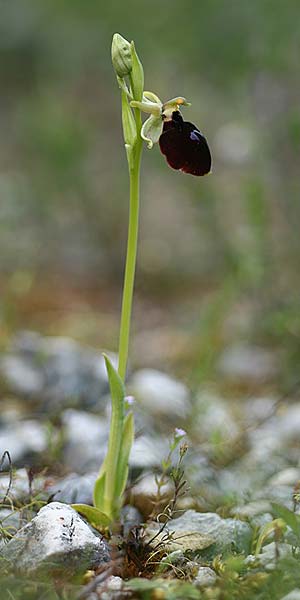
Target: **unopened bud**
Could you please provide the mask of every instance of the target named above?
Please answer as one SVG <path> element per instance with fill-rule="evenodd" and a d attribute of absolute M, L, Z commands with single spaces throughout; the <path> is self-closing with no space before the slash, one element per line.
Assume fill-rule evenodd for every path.
<path fill-rule="evenodd" d="M 111 51 L 113 67 L 118 77 L 123 78 L 131 73 L 132 69 L 132 65 L 131 44 L 124 38 L 120 34 L 116 33 L 113 36 Z"/>

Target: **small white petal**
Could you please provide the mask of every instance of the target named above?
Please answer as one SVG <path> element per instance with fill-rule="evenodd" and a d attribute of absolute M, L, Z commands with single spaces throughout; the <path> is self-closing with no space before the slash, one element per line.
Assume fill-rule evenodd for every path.
<path fill-rule="evenodd" d="M 163 128 L 163 122 L 161 117 L 156 117 L 152 115 L 144 122 L 142 127 L 141 134 L 142 139 L 146 141 L 149 149 L 151 149 L 154 143 L 157 143 L 162 132 Z"/>

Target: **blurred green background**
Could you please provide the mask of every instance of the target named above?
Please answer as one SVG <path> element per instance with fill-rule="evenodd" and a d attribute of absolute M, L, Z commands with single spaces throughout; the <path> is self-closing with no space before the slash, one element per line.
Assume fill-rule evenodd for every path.
<path fill-rule="evenodd" d="M 165 100 L 181 94 L 193 103 L 183 116 L 200 127 L 209 140 L 213 155 L 213 175 L 197 179 L 169 169 L 157 146 L 151 152 L 145 148 L 143 160 L 141 222 L 131 358 L 133 365 L 162 367 L 193 381 L 214 380 L 216 360 L 223 349 L 237 341 L 273 347 L 280 357 L 277 381 L 290 383 L 296 378 L 300 354 L 299 271 L 300 245 L 299 163 L 300 151 L 299 55 L 299 0 L 260 0 L 175 0 L 171 3 L 110 0 L 0 0 L 1 135 L 0 222 L 1 343 L 3 347 L 17 328 L 35 329 L 45 333 L 69 335 L 85 343 L 116 350 L 127 229 L 128 197 L 127 165 L 123 147 L 120 116 L 120 97 L 110 59 L 111 39 L 114 31 L 134 40 L 145 71 L 145 86 Z"/>

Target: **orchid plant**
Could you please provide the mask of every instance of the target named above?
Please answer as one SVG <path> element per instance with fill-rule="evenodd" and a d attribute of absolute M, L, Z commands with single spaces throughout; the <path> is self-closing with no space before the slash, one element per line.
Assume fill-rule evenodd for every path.
<path fill-rule="evenodd" d="M 172 168 L 196 175 L 203 175 L 211 171 L 211 159 L 209 149 L 205 138 L 193 124 L 184 121 L 180 113 L 180 108 L 191 105 L 181 95 L 162 104 L 156 93 L 144 91 L 144 74 L 142 65 L 135 48 L 134 42 L 130 43 L 117 33 L 113 36 L 112 47 L 112 61 L 121 94 L 123 134 L 128 165 L 130 185 L 130 201 L 127 250 L 121 316 L 117 371 L 108 356 L 104 354 L 110 388 L 112 405 L 110 429 L 107 453 L 98 475 L 94 488 L 93 507 L 82 504 L 73 504 L 74 508 L 88 519 L 90 523 L 99 528 L 110 526 L 118 520 L 128 476 L 128 460 L 134 437 L 134 418 L 125 394 L 125 380 L 128 360 L 129 340 L 138 238 L 140 183 L 140 169 L 144 140 L 150 150 L 159 141 L 160 148 Z M 141 112 L 146 112 L 150 116 L 142 124 Z"/>

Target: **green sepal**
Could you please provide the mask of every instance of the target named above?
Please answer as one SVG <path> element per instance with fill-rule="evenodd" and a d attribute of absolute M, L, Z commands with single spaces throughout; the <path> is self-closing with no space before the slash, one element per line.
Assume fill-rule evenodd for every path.
<path fill-rule="evenodd" d="M 137 136 L 136 125 L 132 110 L 129 104 L 128 99 L 126 92 L 122 89 L 121 93 L 122 99 L 122 118 L 123 132 L 125 144 L 132 147 L 135 143 Z"/>
<path fill-rule="evenodd" d="M 155 117 L 159 117 L 161 118 L 162 111 L 162 107 L 160 104 L 143 99 L 143 101 L 142 102 L 134 100 L 130 101 L 130 106 L 134 108 L 137 108 L 143 112 L 148 113 L 155 116 Z"/>
<path fill-rule="evenodd" d="M 125 490 L 126 485 L 128 477 L 128 462 L 131 449 L 133 444 L 134 438 L 134 416 L 132 412 L 127 414 L 127 415 L 124 421 L 123 433 L 120 453 L 119 457 L 115 493 L 117 497 L 121 497 Z"/>
<path fill-rule="evenodd" d="M 144 74 L 142 65 L 138 56 L 136 52 L 134 43 L 132 40 L 131 45 L 131 49 L 132 69 L 130 75 L 130 77 L 134 99 L 140 101 L 142 100 L 144 85 Z"/>
<path fill-rule="evenodd" d="M 162 103 L 160 99 L 157 95 L 152 92 L 148 91 L 144 91 L 143 94 L 143 98 L 154 103 L 156 103 L 162 106 Z"/>
<path fill-rule="evenodd" d="M 179 111 L 180 107 L 183 106 L 191 106 L 191 104 L 183 97 L 177 97 L 170 100 L 169 100 L 163 104 L 162 111 L 163 115 L 168 119 L 172 118 L 172 113 L 175 111 Z"/>
<path fill-rule="evenodd" d="M 102 529 L 107 527 L 111 524 L 111 520 L 109 516 L 95 507 L 89 505 L 83 504 L 72 504 L 71 507 L 77 511 L 81 515 L 85 517 L 91 525 L 97 529 Z"/>
<path fill-rule="evenodd" d="M 165 103 L 163 105 L 164 108 L 168 106 L 170 107 L 177 108 L 177 110 L 179 106 L 187 106 L 187 107 L 191 106 L 191 102 L 190 104 L 184 97 L 180 96 L 178 97 L 176 97 L 169 100 Z"/>

